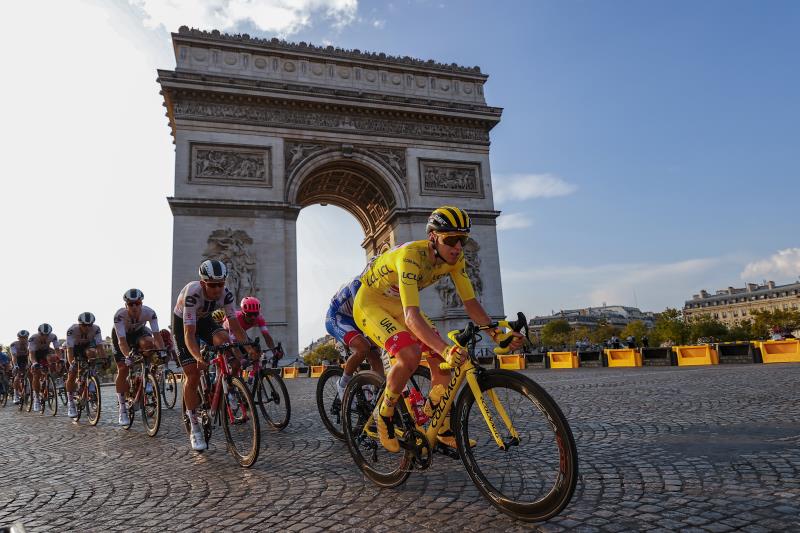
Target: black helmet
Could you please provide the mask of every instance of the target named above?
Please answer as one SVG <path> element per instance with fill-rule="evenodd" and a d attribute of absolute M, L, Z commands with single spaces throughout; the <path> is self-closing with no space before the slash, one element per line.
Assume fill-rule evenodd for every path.
<path fill-rule="evenodd" d="M 428 219 L 426 227 L 426 232 L 451 232 L 470 233 L 471 223 L 470 218 L 466 212 L 458 207 L 448 206 L 443 206 L 434 210 Z"/>

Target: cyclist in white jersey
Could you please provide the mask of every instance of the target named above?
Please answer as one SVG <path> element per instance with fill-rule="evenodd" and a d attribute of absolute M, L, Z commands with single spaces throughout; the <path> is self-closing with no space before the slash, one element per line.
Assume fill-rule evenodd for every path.
<path fill-rule="evenodd" d="M 68 416 L 74 418 L 78 415 L 74 399 L 74 393 L 76 388 L 77 368 L 77 358 L 85 358 L 91 361 L 103 354 L 102 349 L 103 341 L 100 327 L 94 324 L 95 316 L 89 312 L 83 312 L 78 317 L 78 323 L 74 324 L 68 329 L 66 342 L 67 346 L 67 357 L 69 368 L 66 386 L 68 401 Z"/>
<path fill-rule="evenodd" d="M 20 402 L 20 397 L 23 391 L 24 383 L 24 378 L 27 371 L 30 350 L 28 341 L 29 333 L 27 330 L 20 330 L 17 334 L 17 341 L 11 343 L 9 348 L 11 356 L 13 372 L 13 386 L 14 392 L 13 403 L 17 406 Z"/>
<path fill-rule="evenodd" d="M 38 327 L 38 332 L 29 338 L 29 350 L 33 355 L 33 363 L 31 367 L 31 377 L 33 392 L 33 410 L 37 412 L 40 408 L 39 399 L 41 371 L 42 363 L 55 363 L 61 356 L 61 350 L 60 343 L 57 337 L 53 332 L 53 327 L 45 322 Z"/>
<path fill-rule="evenodd" d="M 158 324 L 155 311 L 142 303 L 143 295 L 142 291 L 134 288 L 127 291 L 123 296 L 125 306 L 116 312 L 114 318 L 114 328 L 112 332 L 112 341 L 115 359 L 118 371 L 116 379 L 116 389 L 119 407 L 119 424 L 126 426 L 130 424 L 129 416 L 124 397 L 127 387 L 127 379 L 129 372 L 129 367 L 132 363 L 131 354 L 132 348 L 136 347 L 140 350 L 163 349 L 164 345 Z M 149 322 L 150 328 L 146 327 Z"/>
<path fill-rule="evenodd" d="M 195 410 L 200 402 L 197 392 L 201 368 L 207 367 L 200 350 L 199 340 L 207 344 L 220 345 L 230 341 L 228 332 L 210 316 L 217 309 L 223 309 L 227 318 L 231 319 L 231 331 L 238 342 L 247 342 L 248 338 L 236 318 L 234 295 L 225 286 L 227 268 L 220 260 L 205 260 L 199 267 L 200 281 L 189 282 L 179 293 L 172 317 L 172 329 L 179 355 L 179 360 L 186 378 L 184 382 L 184 401 L 191 426 L 190 441 L 192 448 L 198 452 L 208 448 Z M 247 346 L 247 351 L 253 360 L 257 360 L 260 354 L 251 346 Z"/>

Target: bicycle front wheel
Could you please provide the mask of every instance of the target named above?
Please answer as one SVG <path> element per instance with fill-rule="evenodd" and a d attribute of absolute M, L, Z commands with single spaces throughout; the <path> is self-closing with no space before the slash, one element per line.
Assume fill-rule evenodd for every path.
<path fill-rule="evenodd" d="M 259 408 L 266 422 L 272 427 L 276 429 L 283 429 L 288 425 L 291 414 L 291 406 L 287 389 L 283 380 L 279 375 L 270 373 L 263 373 L 258 385 L 257 394 Z"/>
<path fill-rule="evenodd" d="M 338 395 L 337 384 L 343 373 L 343 369 L 339 366 L 328 366 L 319 378 L 316 389 L 316 401 L 318 410 L 323 423 L 329 432 L 338 440 L 344 440 L 344 433 L 342 427 L 342 402 Z"/>
<path fill-rule="evenodd" d="M 241 467 L 250 467 L 255 463 L 258 457 L 260 448 L 260 427 L 252 396 L 244 383 L 237 377 L 231 377 L 228 392 L 220 406 L 222 425 L 229 450 Z"/>
<path fill-rule="evenodd" d="M 56 416 L 58 411 L 58 404 L 59 402 L 56 391 L 55 382 L 51 376 L 47 376 L 43 383 L 42 400 L 42 414 L 44 414 L 47 407 L 51 412 L 51 416 Z"/>
<path fill-rule="evenodd" d="M 504 513 L 523 521 L 542 521 L 557 515 L 570 501 L 574 492 L 578 475 L 578 457 L 573 435 L 566 419 L 558 406 L 548 393 L 531 379 L 519 373 L 502 370 L 488 370 L 478 376 L 482 399 L 491 417 L 492 424 L 504 442 L 503 448 L 494 439 L 488 422 L 477 403 L 470 387 L 466 386 L 457 401 L 452 422 L 460 457 L 475 485 L 492 504 Z"/>
<path fill-rule="evenodd" d="M 142 398 L 142 420 L 147 432 L 149 436 L 153 437 L 158 433 L 161 421 L 161 396 L 159 392 L 157 380 L 149 371 L 143 374 L 145 377 Z"/>
<path fill-rule="evenodd" d="M 87 394 L 87 399 L 85 404 L 85 408 L 87 412 L 87 419 L 90 425 L 95 426 L 100 421 L 101 403 L 101 394 L 99 381 L 96 376 L 91 376 L 86 380 Z"/>
<path fill-rule="evenodd" d="M 343 402 L 343 430 L 348 449 L 356 464 L 363 474 L 379 486 L 387 488 L 395 487 L 406 481 L 413 466 L 413 456 L 411 451 L 402 450 L 398 453 L 391 453 L 381 445 L 377 432 L 377 428 L 372 416 L 375 406 L 382 396 L 385 383 L 385 379 L 371 370 L 356 374 L 346 387 Z M 394 419 L 395 435 L 399 437 L 405 430 L 406 410 L 404 402 L 399 401 L 396 406 Z"/>
<path fill-rule="evenodd" d="M 163 374 L 162 382 L 163 388 L 164 405 L 169 409 L 173 409 L 177 401 L 178 389 L 177 379 L 174 372 L 172 370 L 166 369 Z"/>
<path fill-rule="evenodd" d="M 25 409 L 28 413 L 32 411 L 33 403 L 33 393 L 32 382 L 30 376 L 25 377 L 25 386 L 24 384 L 25 390 Z"/>

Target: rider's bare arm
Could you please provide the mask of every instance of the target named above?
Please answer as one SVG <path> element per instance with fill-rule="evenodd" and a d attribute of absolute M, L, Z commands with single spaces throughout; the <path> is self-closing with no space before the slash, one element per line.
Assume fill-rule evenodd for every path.
<path fill-rule="evenodd" d="M 406 325 L 415 337 L 431 348 L 435 352 L 440 354 L 444 352 L 448 345 L 429 325 L 421 313 L 419 307 L 415 306 L 404 307 L 404 317 Z"/>
<path fill-rule="evenodd" d="M 199 362 L 203 362 L 199 344 L 196 338 L 196 325 L 192 324 L 184 324 L 184 335 L 186 346 L 192 356 Z"/>

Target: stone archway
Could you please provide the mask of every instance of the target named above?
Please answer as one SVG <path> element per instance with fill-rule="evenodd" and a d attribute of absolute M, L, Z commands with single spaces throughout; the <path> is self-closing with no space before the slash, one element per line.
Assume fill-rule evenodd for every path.
<path fill-rule="evenodd" d="M 442 204 L 458 204 L 471 213 L 475 243 L 470 249 L 470 276 L 482 289 L 482 302 L 492 316 L 503 316 L 495 221 L 489 162 L 489 131 L 500 121 L 501 110 L 487 105 L 482 92 L 487 77 L 476 68 L 337 49 L 180 28 L 173 36 L 177 68 L 158 72 L 176 152 L 174 196 L 168 199 L 174 216 L 172 294 L 196 276 L 197 264 L 205 257 L 218 257 L 229 263 L 239 296 L 255 293 L 265 301 L 264 312 L 276 337 L 284 342 L 290 356 L 297 353 L 297 265 L 295 223 L 302 207 L 327 202 L 347 210 L 359 221 L 365 236 L 362 246 L 369 257 L 397 243 L 423 238 L 426 218 L 432 209 Z M 422 306 L 443 330 L 460 325 L 465 317 L 446 280 L 422 295 Z"/>

